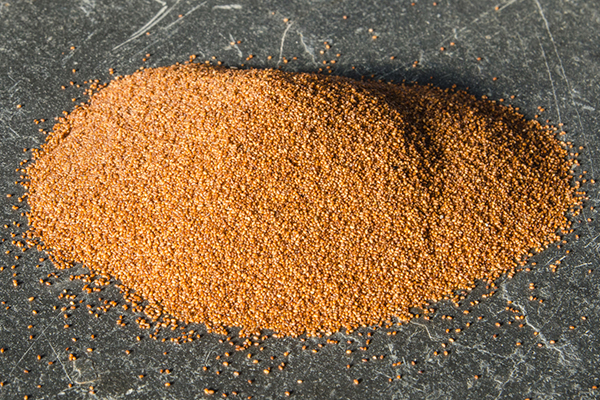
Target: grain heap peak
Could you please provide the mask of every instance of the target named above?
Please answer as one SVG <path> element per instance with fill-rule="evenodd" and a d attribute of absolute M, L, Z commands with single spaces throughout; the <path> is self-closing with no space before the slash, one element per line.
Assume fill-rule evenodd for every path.
<path fill-rule="evenodd" d="M 569 228 L 565 213 L 580 202 L 570 183 L 570 162 L 553 131 L 527 119 L 509 107 L 476 99 L 469 94 L 426 86 L 354 81 L 348 78 L 257 69 L 239 70 L 187 64 L 142 70 L 114 81 L 94 94 L 89 101 L 58 122 L 28 171 L 31 228 L 60 267 L 74 261 L 119 280 L 149 302 L 148 312 L 156 318 L 161 310 L 185 322 L 205 323 L 210 331 L 224 332 L 225 327 L 238 326 L 246 336 L 266 328 L 283 335 L 312 334 L 381 323 L 393 316 L 406 321 L 412 307 L 440 299 L 458 289 L 471 289 L 477 280 L 492 281 L 511 269 L 532 249 L 540 249 L 558 239 L 558 231 Z"/>

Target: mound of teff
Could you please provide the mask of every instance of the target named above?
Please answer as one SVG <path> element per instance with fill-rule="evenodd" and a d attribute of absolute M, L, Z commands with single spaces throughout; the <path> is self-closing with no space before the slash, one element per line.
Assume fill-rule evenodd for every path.
<path fill-rule="evenodd" d="M 244 335 L 268 328 L 280 334 L 296 335 L 378 324 L 393 316 L 407 320 L 410 308 L 448 295 L 456 289 L 473 287 L 477 280 L 493 280 L 512 268 L 530 249 L 541 248 L 558 238 L 556 231 L 569 225 L 564 213 L 579 201 L 570 184 L 570 162 L 553 130 L 528 120 L 510 108 L 466 94 L 427 86 L 361 82 L 345 78 L 270 70 L 236 70 L 189 64 L 143 70 L 116 80 L 94 94 L 87 105 L 78 108 L 57 123 L 34 164 L 28 169 L 31 228 L 58 262 L 79 262 L 93 270 L 114 276 L 156 308 L 187 322 L 205 323 L 212 332 L 231 326 L 241 327 Z"/>

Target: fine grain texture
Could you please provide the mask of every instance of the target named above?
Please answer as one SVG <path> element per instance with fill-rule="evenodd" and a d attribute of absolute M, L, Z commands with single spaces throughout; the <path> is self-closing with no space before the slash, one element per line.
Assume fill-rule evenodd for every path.
<path fill-rule="evenodd" d="M 114 80 L 105 87 L 92 84 L 92 99 L 58 121 L 34 164 L 28 167 L 31 237 L 39 237 L 59 267 L 79 262 L 95 271 L 113 276 L 150 303 L 146 310 L 155 322 L 164 311 L 186 322 L 204 323 L 215 332 L 234 325 L 248 335 L 267 328 L 283 335 L 313 334 L 384 323 L 392 317 L 409 320 L 411 308 L 452 295 L 454 290 L 472 288 L 479 279 L 490 282 L 517 267 L 532 249 L 541 250 L 570 227 L 564 214 L 580 202 L 572 184 L 566 146 L 554 138 L 557 130 L 526 119 L 511 108 L 461 92 L 428 86 L 359 81 L 347 78 L 259 69 L 236 70 L 189 63 L 140 71 Z"/>

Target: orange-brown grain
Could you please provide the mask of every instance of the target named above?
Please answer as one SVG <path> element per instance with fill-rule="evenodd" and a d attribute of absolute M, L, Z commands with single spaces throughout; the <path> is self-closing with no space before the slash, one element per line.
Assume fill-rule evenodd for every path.
<path fill-rule="evenodd" d="M 454 289 L 470 289 L 478 279 L 490 281 L 515 268 L 532 249 L 540 249 L 558 239 L 559 230 L 569 226 L 565 213 L 580 200 L 570 182 L 570 161 L 552 129 L 528 120 L 509 107 L 463 93 L 426 86 L 354 81 L 348 78 L 267 70 L 237 70 L 193 64 L 179 65 L 144 69 L 99 88 L 86 103 L 58 121 L 32 166 L 28 166 L 31 235 L 39 237 L 59 268 L 78 261 L 96 272 L 112 275 L 151 304 L 147 310 L 156 322 L 158 309 L 186 322 L 205 323 L 209 330 L 223 332 L 224 327 L 237 326 L 247 335 L 267 328 L 286 335 L 312 334 L 381 323 L 393 316 L 408 320 L 410 308 L 451 295 Z"/>

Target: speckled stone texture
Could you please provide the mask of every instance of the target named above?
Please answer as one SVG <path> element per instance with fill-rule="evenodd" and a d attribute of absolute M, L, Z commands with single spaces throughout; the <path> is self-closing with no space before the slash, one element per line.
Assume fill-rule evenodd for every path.
<path fill-rule="evenodd" d="M 214 390 L 213 398 L 276 399 L 286 397 L 308 399 L 444 399 L 530 399 L 599 398 L 600 364 L 600 276 L 598 256 L 600 237 L 596 216 L 598 185 L 589 185 L 589 179 L 600 179 L 598 127 L 600 56 L 595 36 L 600 29 L 600 13 L 594 1 L 524 0 L 403 1 L 259 1 L 231 3 L 221 1 L 153 0 L 122 2 L 94 0 L 8 1 L 0 3 L 0 236 L 0 302 L 0 380 L 0 398 L 192 399 L 208 397 L 203 389 Z M 403 326 L 386 329 L 365 328 L 349 335 L 339 333 L 329 338 L 267 339 L 247 350 L 238 353 L 225 337 L 207 334 L 190 344 L 154 341 L 134 323 L 139 315 L 122 309 L 123 299 L 114 285 L 89 295 L 81 290 L 85 282 L 69 279 L 85 269 L 58 271 L 34 249 L 23 253 L 11 243 L 25 227 L 24 208 L 13 210 L 24 190 L 15 184 L 24 148 L 38 147 L 44 140 L 39 128 L 50 129 L 52 119 L 82 100 L 83 88 L 71 87 L 90 79 L 110 80 L 109 68 L 126 75 L 143 66 L 162 66 L 184 61 L 193 53 L 200 60 L 221 61 L 228 66 L 278 67 L 291 71 L 316 71 L 353 77 L 428 82 L 444 87 L 456 86 L 518 107 L 528 117 L 563 125 L 581 163 L 575 174 L 587 173 L 588 200 L 581 216 L 573 218 L 575 231 L 559 249 L 555 246 L 532 258 L 527 270 L 498 281 L 496 293 L 483 299 L 484 287 L 476 288 L 457 307 L 446 302 L 432 305 L 437 310 L 429 320 L 420 317 Z M 119 303 L 105 312 L 98 309 L 106 301 Z M 32 120 L 45 118 L 49 121 L 36 126 Z M 126 326 L 115 324 L 121 314 Z M 189 327 L 203 333 L 202 326 Z"/>

